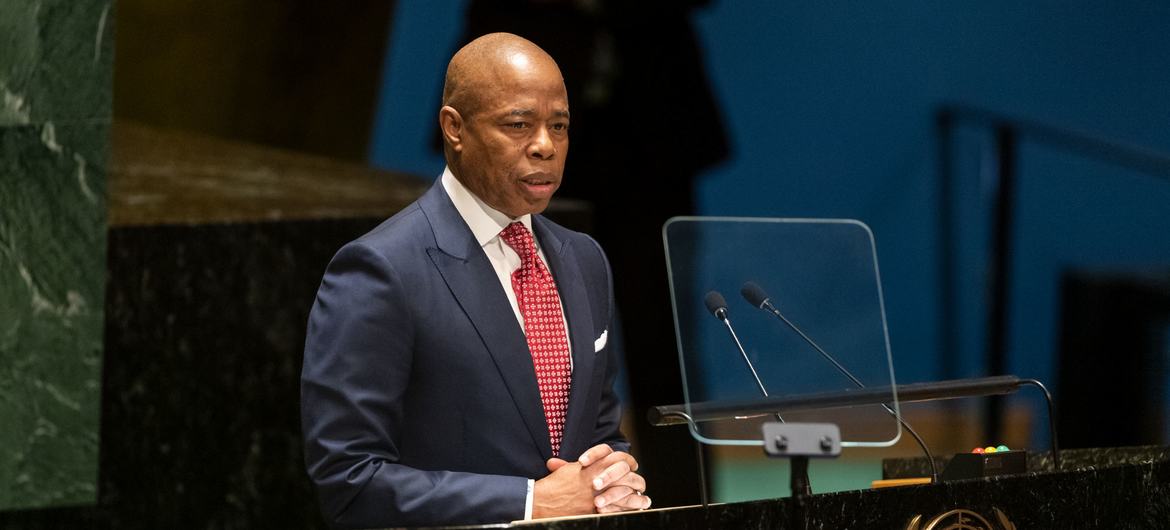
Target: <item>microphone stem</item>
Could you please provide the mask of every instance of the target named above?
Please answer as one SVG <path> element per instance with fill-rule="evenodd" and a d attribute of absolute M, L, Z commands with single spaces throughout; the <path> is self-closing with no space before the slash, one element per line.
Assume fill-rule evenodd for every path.
<path fill-rule="evenodd" d="M 899 422 L 911 435 L 923 451 L 930 465 L 931 473 L 931 483 L 939 483 L 939 475 L 934 457 L 923 440 L 916 431 L 886 404 L 882 404 L 882 407 L 890 414 L 896 418 Z"/>
<path fill-rule="evenodd" d="M 762 308 L 772 313 L 780 319 L 827 360 L 835 366 L 837 370 L 848 378 L 859 388 L 865 388 L 864 384 L 834 358 L 830 355 L 798 327 L 790 321 L 766 299 L 761 305 Z M 900 425 L 908 431 L 922 449 L 929 462 L 931 470 L 931 483 L 937 483 L 939 477 L 936 463 L 932 454 L 921 437 L 895 411 L 886 404 L 881 405 L 889 414 L 897 419 Z"/>
<path fill-rule="evenodd" d="M 801 336 L 804 341 L 809 344 L 828 361 L 833 364 L 836 368 L 856 385 L 860 388 L 864 388 L 864 384 L 834 358 L 830 355 L 800 329 L 791 322 L 770 303 L 765 301 L 765 309 L 772 313 L 779 318 L 791 329 Z"/>
<path fill-rule="evenodd" d="M 751 372 L 756 383 L 760 391 L 764 397 L 768 397 L 769 395 L 759 376 L 753 364 L 748 357 L 738 337 L 728 319 L 725 318 L 721 321 L 724 323 Z M 776 412 L 776 418 L 783 423 L 784 421 L 780 414 Z"/>

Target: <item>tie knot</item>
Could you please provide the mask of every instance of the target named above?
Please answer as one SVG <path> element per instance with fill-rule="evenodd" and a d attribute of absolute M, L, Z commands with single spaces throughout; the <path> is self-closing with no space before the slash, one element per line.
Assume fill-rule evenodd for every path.
<path fill-rule="evenodd" d="M 512 222 L 501 232 L 501 236 L 505 243 L 515 251 L 519 255 L 522 260 L 525 260 L 535 252 L 535 247 L 533 237 L 530 231 L 520 222 Z"/>

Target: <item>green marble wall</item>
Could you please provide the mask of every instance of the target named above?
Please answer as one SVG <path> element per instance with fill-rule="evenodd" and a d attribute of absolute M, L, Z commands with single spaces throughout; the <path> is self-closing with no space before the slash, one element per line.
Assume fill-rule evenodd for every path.
<path fill-rule="evenodd" d="M 112 42 L 112 0 L 0 0 L 0 509 L 94 503 L 96 499 L 106 236 L 105 180 L 111 107 Z"/>

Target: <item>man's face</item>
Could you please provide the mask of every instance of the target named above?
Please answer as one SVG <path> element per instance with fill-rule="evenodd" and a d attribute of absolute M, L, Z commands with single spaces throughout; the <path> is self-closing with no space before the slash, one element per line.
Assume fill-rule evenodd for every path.
<path fill-rule="evenodd" d="M 461 140 L 457 149 L 460 159 L 457 176 L 474 193 L 492 207 L 512 217 L 543 211 L 560 185 L 568 149 L 569 113 L 567 95 L 561 75 L 555 64 L 517 54 L 496 73 L 492 87 L 477 95 L 479 103 L 471 116 L 463 116 Z"/>

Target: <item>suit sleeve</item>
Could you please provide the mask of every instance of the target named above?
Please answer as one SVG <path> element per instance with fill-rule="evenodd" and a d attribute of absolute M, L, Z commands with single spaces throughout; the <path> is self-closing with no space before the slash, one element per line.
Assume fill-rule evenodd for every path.
<path fill-rule="evenodd" d="M 384 256 L 359 243 L 352 243 L 340 250 L 328 267 L 309 318 L 301 385 L 303 430 L 307 471 L 317 487 L 325 517 L 331 526 L 349 528 L 504 522 L 524 518 L 527 478 L 440 470 L 419 470 L 399 463 L 398 430 L 403 418 L 403 397 L 409 384 L 414 346 L 414 325 L 402 280 Z"/>
<path fill-rule="evenodd" d="M 616 314 L 613 290 L 612 272 L 604 252 L 596 242 L 590 238 L 599 256 L 604 277 L 607 301 L 606 306 L 607 316 L 605 320 L 610 339 L 606 349 L 606 368 L 598 410 L 598 418 L 594 432 L 594 445 L 604 443 L 610 445 L 614 450 L 628 452 L 631 446 L 620 430 L 622 414 L 622 406 L 614 388 L 621 361 L 618 353 L 623 346 L 619 336 L 616 332 Z"/>

